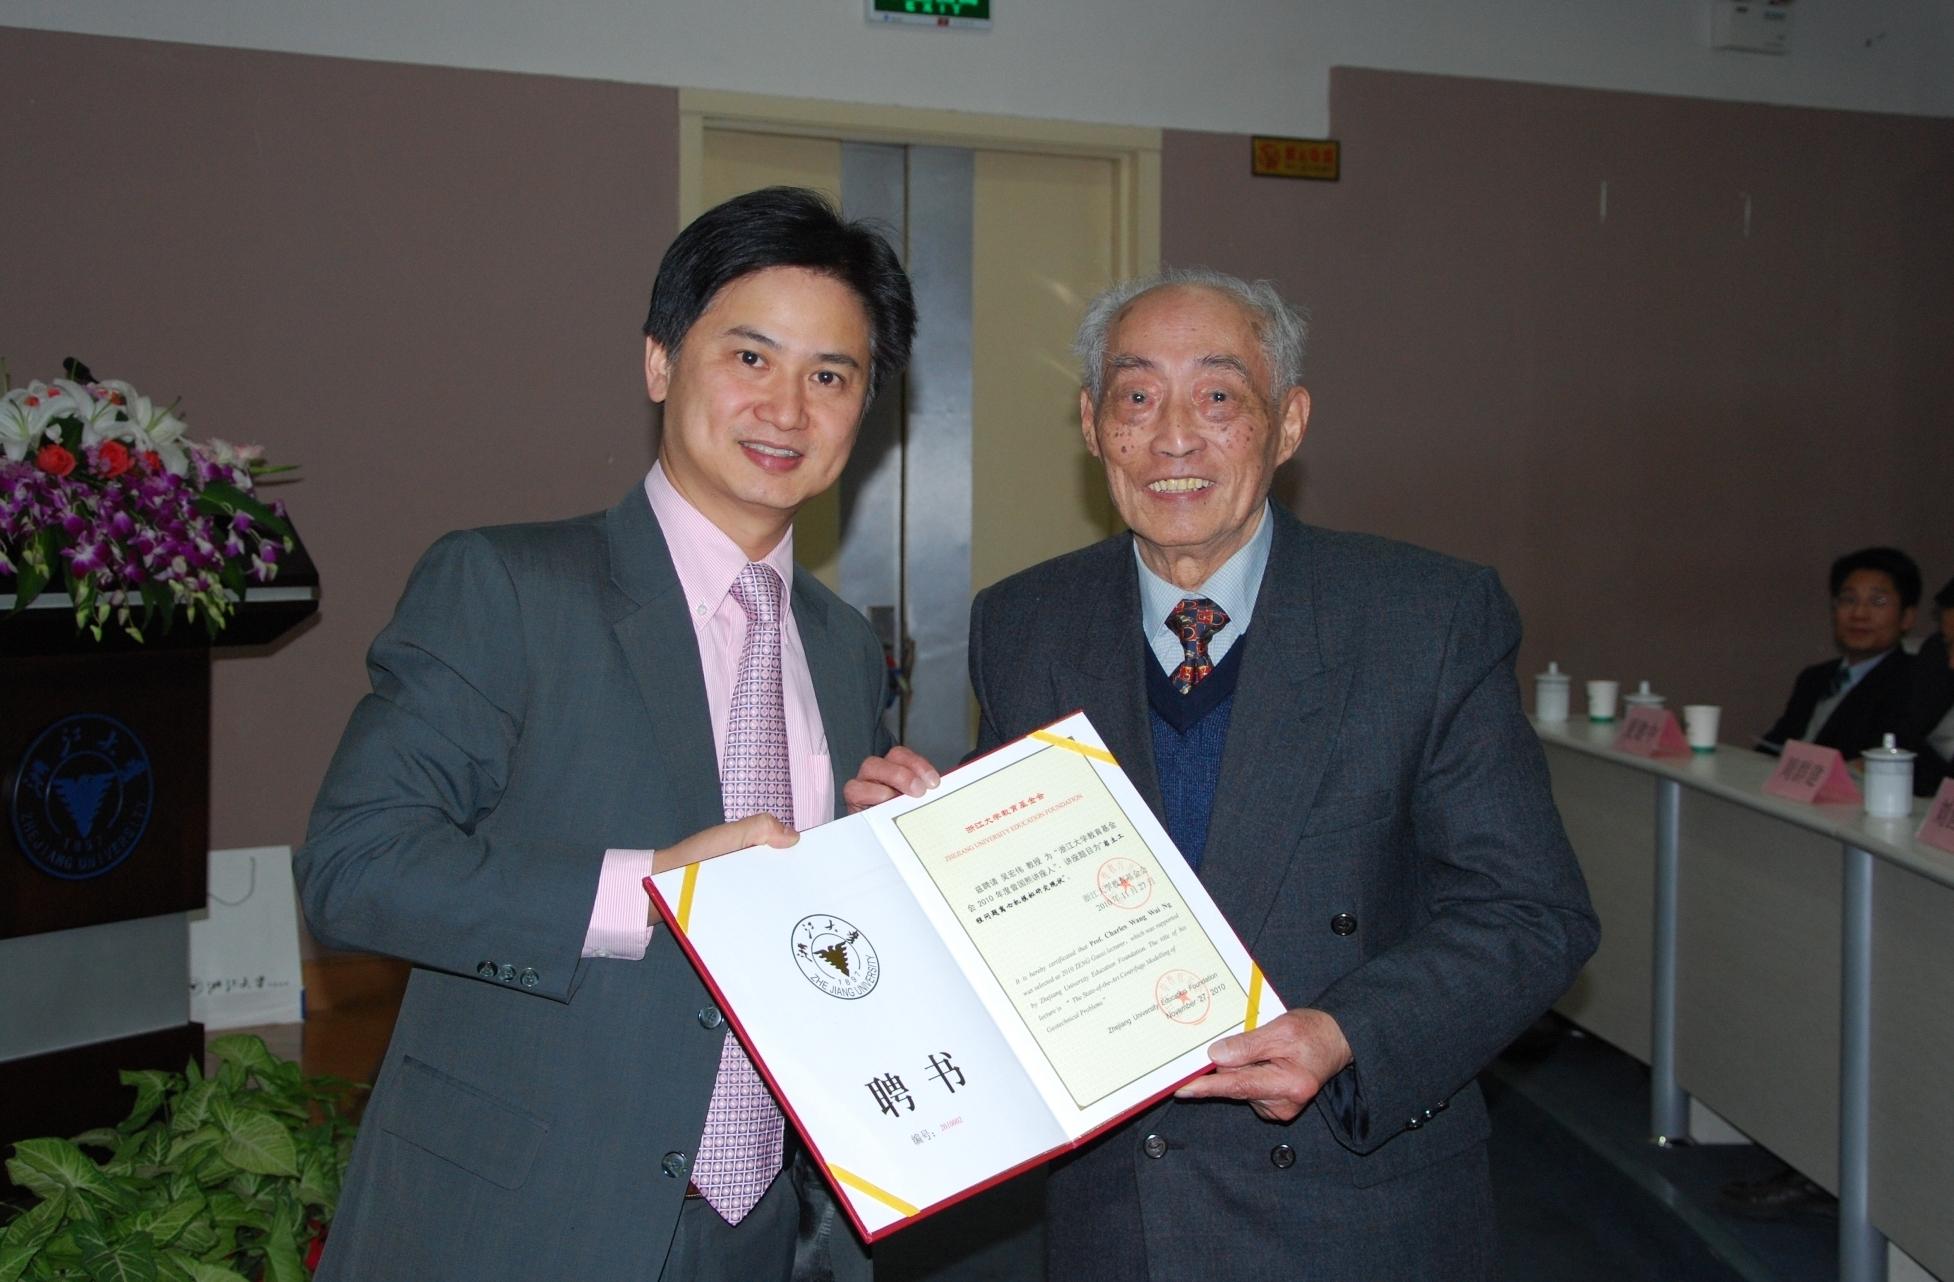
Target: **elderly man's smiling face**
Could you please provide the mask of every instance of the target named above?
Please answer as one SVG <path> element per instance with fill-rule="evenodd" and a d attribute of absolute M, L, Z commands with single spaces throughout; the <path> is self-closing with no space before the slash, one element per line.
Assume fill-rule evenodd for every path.
<path fill-rule="evenodd" d="M 1142 558 L 1154 572 L 1186 589 L 1198 586 L 1254 535 L 1275 470 L 1295 452 L 1307 427 L 1309 397 L 1300 386 L 1271 399 L 1271 372 L 1251 312 L 1227 293 L 1203 286 L 1166 286 L 1143 295 L 1116 317 L 1107 339 L 1102 400 L 1095 406 L 1087 392 L 1081 395 L 1082 428 L 1088 450 L 1104 464 L 1113 502 L 1138 539 Z"/>

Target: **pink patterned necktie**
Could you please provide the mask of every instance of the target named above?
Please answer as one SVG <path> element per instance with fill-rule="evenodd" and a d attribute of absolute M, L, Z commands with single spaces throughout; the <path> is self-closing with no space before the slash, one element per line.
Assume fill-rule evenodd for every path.
<path fill-rule="evenodd" d="M 794 819 L 785 722 L 781 658 L 781 580 L 773 568 L 751 562 L 742 569 L 730 591 L 747 616 L 747 627 L 729 710 L 721 779 L 725 816 L 730 822 L 765 810 L 792 828 Z M 725 1037 L 720 1065 L 692 1175 L 692 1183 L 728 1224 L 737 1225 L 760 1199 L 782 1166 L 784 1120 L 767 1088 L 734 1036 Z"/>

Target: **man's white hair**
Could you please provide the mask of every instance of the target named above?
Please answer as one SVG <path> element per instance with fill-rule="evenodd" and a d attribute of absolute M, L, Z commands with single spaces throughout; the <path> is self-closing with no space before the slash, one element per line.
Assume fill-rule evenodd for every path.
<path fill-rule="evenodd" d="M 1271 374 L 1270 401 L 1275 402 L 1301 382 L 1307 327 L 1306 314 L 1284 301 L 1269 280 L 1250 281 L 1206 268 L 1171 268 L 1149 276 L 1119 282 L 1099 294 L 1088 305 L 1072 347 L 1081 364 L 1082 384 L 1096 407 L 1105 391 L 1108 336 L 1115 322 L 1130 305 L 1151 292 L 1167 287 L 1188 286 L 1212 289 L 1230 296 L 1249 312 Z"/>

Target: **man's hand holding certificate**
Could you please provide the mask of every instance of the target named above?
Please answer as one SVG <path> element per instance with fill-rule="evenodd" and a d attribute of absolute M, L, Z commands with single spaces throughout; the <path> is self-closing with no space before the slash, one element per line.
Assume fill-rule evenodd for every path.
<path fill-rule="evenodd" d="M 1209 1068 L 1208 1044 L 1282 1014 L 1252 960 L 1084 716 L 1075 715 L 950 773 L 923 798 L 905 796 L 805 833 L 791 853 L 757 847 L 651 878 L 657 906 L 716 995 L 866 1238 L 874 1241 L 939 1207 L 1077 1145 Z"/>

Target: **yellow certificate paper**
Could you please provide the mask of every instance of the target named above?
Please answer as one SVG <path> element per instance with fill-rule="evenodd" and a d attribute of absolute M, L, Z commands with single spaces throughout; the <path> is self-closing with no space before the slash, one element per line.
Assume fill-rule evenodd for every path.
<path fill-rule="evenodd" d="M 1252 960 L 1083 714 L 1073 716 L 946 775 L 940 788 L 807 831 L 791 851 L 752 849 L 652 879 L 655 900 L 829 1176 L 862 1236 L 873 1241 L 988 1185 L 1061 1153 L 1150 1104 L 1208 1066 L 1207 1044 L 1281 1013 Z"/>

